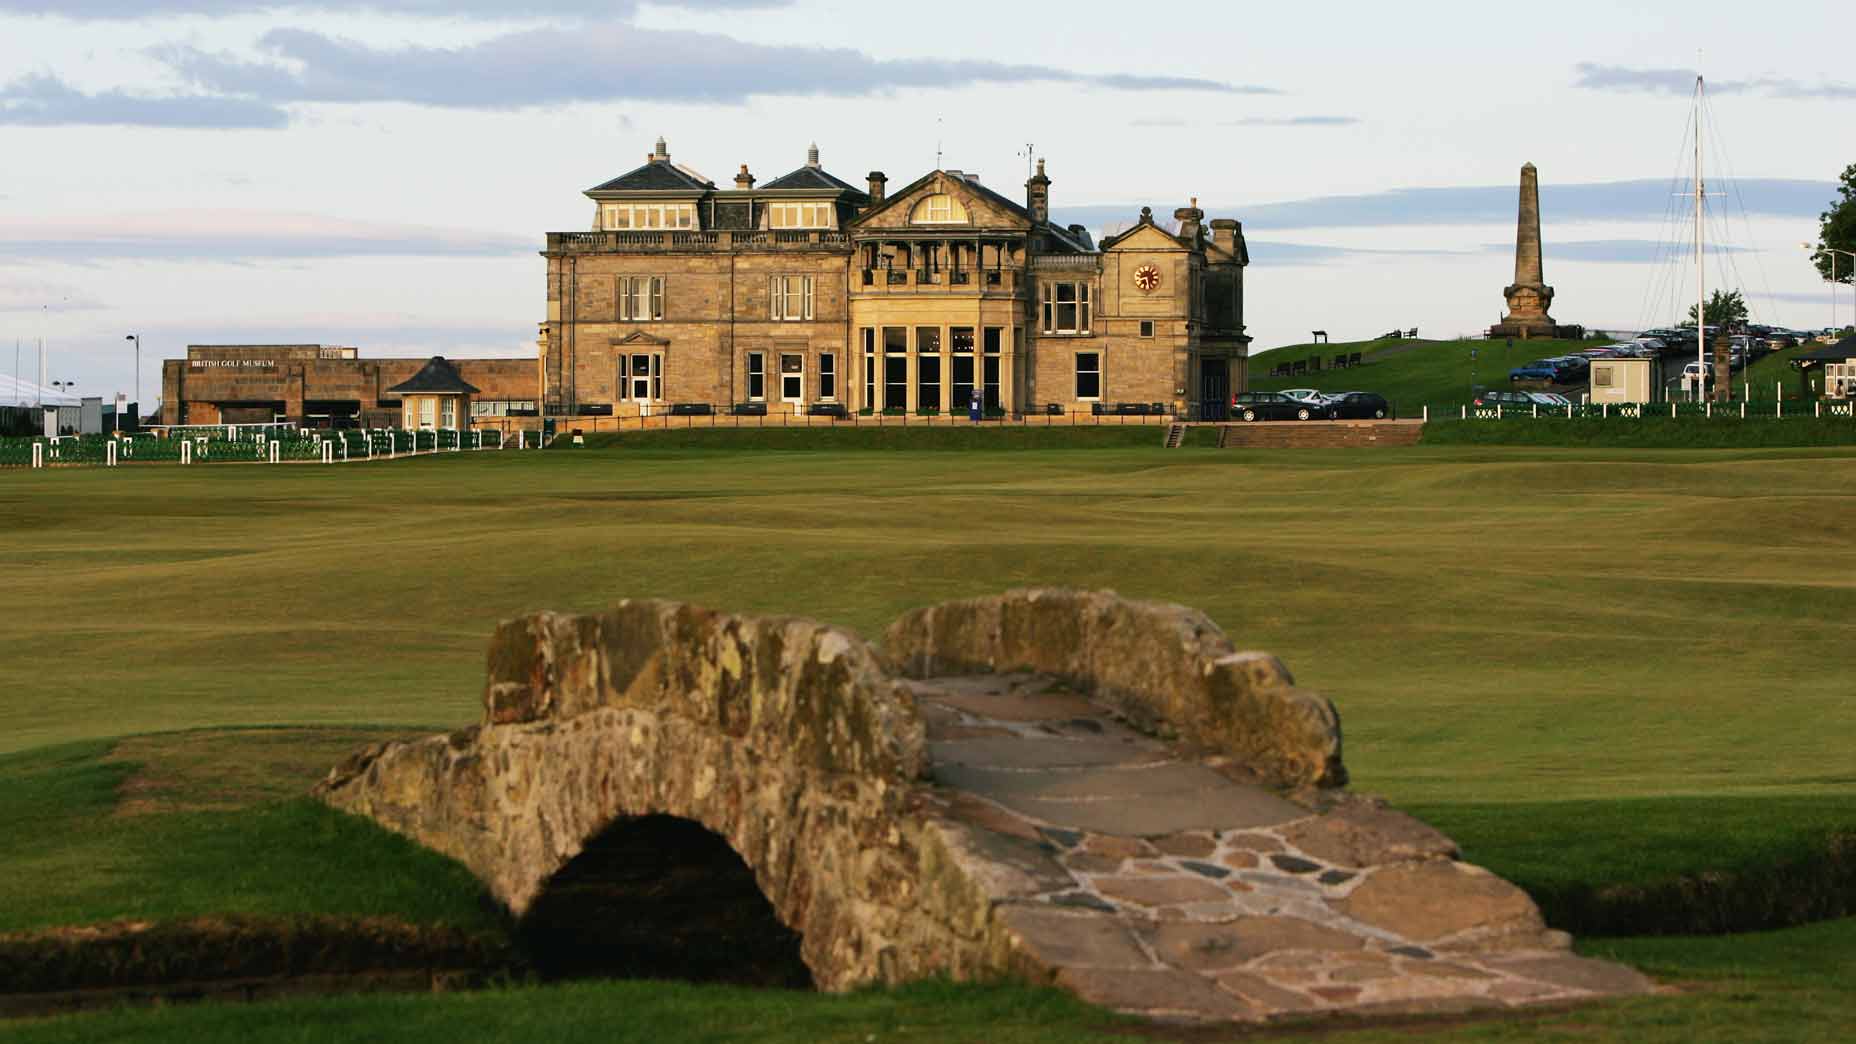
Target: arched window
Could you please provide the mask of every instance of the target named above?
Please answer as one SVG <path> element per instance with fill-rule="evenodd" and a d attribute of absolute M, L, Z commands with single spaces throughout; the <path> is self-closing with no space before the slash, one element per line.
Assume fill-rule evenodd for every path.
<path fill-rule="evenodd" d="M 910 224 L 968 224 L 970 220 L 966 209 L 959 200 L 948 194 L 934 194 L 923 199 L 914 207 L 910 217 Z"/>

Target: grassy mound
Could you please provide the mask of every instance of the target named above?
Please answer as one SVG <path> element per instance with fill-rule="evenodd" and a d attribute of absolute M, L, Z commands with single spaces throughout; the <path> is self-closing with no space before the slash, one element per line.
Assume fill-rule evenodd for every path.
<path fill-rule="evenodd" d="M 1607 342 L 1550 340 L 1516 341 L 1511 349 L 1502 340 L 1423 340 L 1413 339 L 1280 347 L 1252 355 L 1249 362 L 1251 388 L 1262 392 L 1302 387 L 1330 391 L 1372 391 L 1387 397 L 1401 417 L 1416 417 L 1423 406 L 1455 405 L 1468 401 L 1476 384 L 1491 388 L 1510 388 L 1509 370 L 1533 360 L 1567 354 Z M 1297 361 L 1319 355 L 1325 368 L 1320 372 L 1291 377 L 1269 377 L 1269 371 L 1279 363 Z M 1362 365 L 1339 370 L 1326 368 L 1335 354 L 1361 352 Z"/>

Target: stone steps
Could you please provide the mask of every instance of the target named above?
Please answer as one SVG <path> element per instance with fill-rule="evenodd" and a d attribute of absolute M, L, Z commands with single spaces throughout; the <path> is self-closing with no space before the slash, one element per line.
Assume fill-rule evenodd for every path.
<path fill-rule="evenodd" d="M 1410 446 L 1419 443 L 1423 428 L 1422 421 L 1288 421 L 1220 424 L 1219 448 L 1263 449 L 1268 448 L 1340 448 Z"/>

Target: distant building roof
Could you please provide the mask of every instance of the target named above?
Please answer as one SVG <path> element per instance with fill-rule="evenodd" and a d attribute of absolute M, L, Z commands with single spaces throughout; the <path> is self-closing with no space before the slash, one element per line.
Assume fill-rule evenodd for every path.
<path fill-rule="evenodd" d="M 1793 358 L 1793 362 L 1841 362 L 1856 357 L 1856 335 L 1799 355 Z"/>
<path fill-rule="evenodd" d="M 433 356 L 418 373 L 406 381 L 387 389 L 389 394 L 476 394 L 480 390 L 464 381 L 454 365 L 441 356 Z"/>
<path fill-rule="evenodd" d="M 587 191 L 594 192 L 638 191 L 671 191 L 684 190 L 694 193 L 706 192 L 715 189 L 713 183 L 691 171 L 670 162 L 667 157 L 654 158 L 645 164 Z"/>
<path fill-rule="evenodd" d="M 863 190 L 841 180 L 819 167 L 807 165 L 762 185 L 761 189 L 816 189 L 826 191 L 841 191 L 868 198 Z"/>

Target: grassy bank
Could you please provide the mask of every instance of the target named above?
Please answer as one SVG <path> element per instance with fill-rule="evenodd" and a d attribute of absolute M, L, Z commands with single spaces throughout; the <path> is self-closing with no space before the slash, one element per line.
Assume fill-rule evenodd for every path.
<path fill-rule="evenodd" d="M 1511 349 L 1504 341 L 1475 340 L 1442 341 L 1420 340 L 1384 340 L 1328 345 L 1292 345 L 1253 355 L 1249 362 L 1252 390 L 1271 391 L 1300 387 L 1331 391 L 1355 390 L 1376 392 L 1391 401 L 1400 416 L 1416 416 L 1424 405 L 1453 404 L 1468 401 L 1476 384 L 1494 388 L 1509 388 L 1509 370 L 1536 359 L 1572 353 L 1604 341 L 1518 340 Z M 1281 362 L 1292 362 L 1319 355 L 1325 367 L 1320 372 L 1290 377 L 1269 377 L 1269 371 Z M 1362 365 L 1340 370 L 1326 368 L 1334 355 L 1361 352 Z"/>
<path fill-rule="evenodd" d="M 1423 443 L 1435 446 L 1491 445 L 1498 446 L 1608 447 L 1646 449 L 1710 449 L 1856 446 L 1856 421 L 1848 417 L 1814 417 L 1809 404 L 1799 404 L 1801 416 L 1781 418 L 1771 416 L 1740 418 L 1736 411 L 1715 418 L 1651 416 L 1632 418 L 1511 417 L 1499 420 L 1442 418 L 1425 424 Z"/>
<path fill-rule="evenodd" d="M 1642 1044 L 1793 1044 L 1842 1041 L 1856 1012 L 1856 925 L 1847 922 L 1723 939 L 1601 941 L 1587 951 L 1638 964 L 1680 988 L 1668 994 L 1563 1011 L 1422 1020 L 1358 1028 L 1357 1024 L 1321 1022 L 1222 1031 L 1198 1027 L 1139 1026 L 1096 1012 L 1053 990 L 932 983 L 838 996 L 644 982 L 588 983 L 443 996 L 364 996 L 226 1006 L 205 1005 L 51 1019 L 9 1027 L 9 1038 L 22 1044 L 68 1044 L 131 1041 L 213 1044 L 217 1042 L 367 1040 L 405 1044 L 558 1040 L 752 1042 L 758 1044 L 1100 1044 L 1134 1041 L 1216 1044 L 1221 1041 L 1315 1039 L 1362 1044 L 1402 1044 L 1413 1040 L 1483 1042 L 1628 1040 Z"/>

